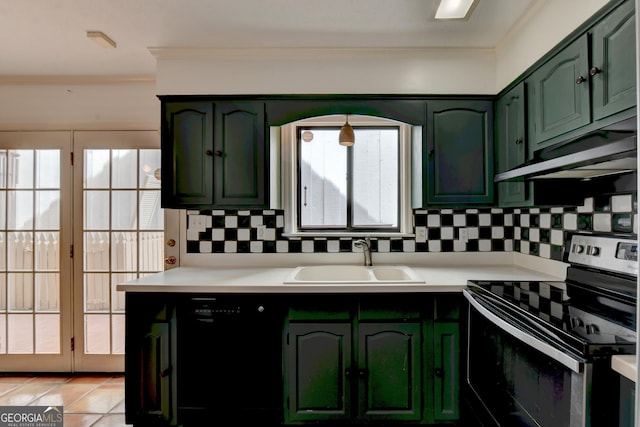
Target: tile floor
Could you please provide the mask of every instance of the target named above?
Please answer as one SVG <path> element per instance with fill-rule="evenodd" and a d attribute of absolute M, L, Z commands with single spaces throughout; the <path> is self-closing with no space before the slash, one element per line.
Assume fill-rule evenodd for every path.
<path fill-rule="evenodd" d="M 40 375 L 36 376 L 26 375 L 0 374 L 0 406 L 20 406 L 33 405 L 64 406 L 64 427 L 121 427 L 126 426 L 124 412 L 124 376 L 115 374 L 111 375 Z"/>

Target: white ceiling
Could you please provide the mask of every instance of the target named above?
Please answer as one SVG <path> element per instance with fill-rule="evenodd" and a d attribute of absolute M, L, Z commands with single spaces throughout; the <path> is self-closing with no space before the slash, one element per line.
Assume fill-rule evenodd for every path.
<path fill-rule="evenodd" d="M 155 59 L 149 51 L 149 47 L 200 48 L 337 48 L 442 47 L 495 48 L 508 34 L 510 29 L 538 3 L 546 0 L 480 0 L 469 21 L 435 22 L 432 15 L 439 0 L 0 0 L 0 76 L 85 76 L 136 75 L 147 76 L 155 74 Z M 117 43 L 117 49 L 101 48 L 86 37 L 86 31 L 103 31 Z"/>

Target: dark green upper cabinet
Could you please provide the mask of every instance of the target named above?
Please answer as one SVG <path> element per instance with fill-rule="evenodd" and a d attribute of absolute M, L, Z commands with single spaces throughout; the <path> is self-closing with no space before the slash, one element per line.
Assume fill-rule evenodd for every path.
<path fill-rule="evenodd" d="M 530 154 L 543 146 L 546 140 L 585 125 L 591 122 L 590 105 L 588 47 L 588 36 L 585 34 L 564 49 L 534 72 L 527 82 L 529 94 L 532 133 L 531 143 L 529 149 Z"/>
<path fill-rule="evenodd" d="M 489 100 L 436 100 L 427 102 L 426 141 L 426 150 L 422 155 L 423 167 L 421 171 L 423 182 L 427 182 L 423 189 L 422 200 L 417 202 L 414 196 L 414 207 L 424 207 L 435 204 L 444 205 L 489 204 L 493 203 L 493 103 Z"/>
<path fill-rule="evenodd" d="M 521 81 L 497 100 L 496 105 L 496 166 L 497 172 L 503 172 L 520 166 L 527 161 L 527 144 L 526 115 L 527 95 L 525 83 Z M 496 183 L 496 188 L 498 192 L 498 204 L 502 207 L 548 206 L 573 206 L 583 203 L 584 197 L 571 181 L 565 180 L 525 180 L 521 178 Z"/>
<path fill-rule="evenodd" d="M 268 208 L 268 152 L 265 137 L 265 104 L 261 102 L 223 102 L 188 101 L 184 102 L 163 102 L 162 143 L 162 204 L 164 208 Z"/>
<path fill-rule="evenodd" d="M 214 191 L 213 204 L 217 207 L 268 207 L 268 195 L 269 181 L 266 167 L 268 159 L 267 144 L 265 138 L 265 104 L 261 102 L 216 102 L 215 121 L 214 156 Z"/>
<path fill-rule="evenodd" d="M 525 83 L 521 82 L 499 98 L 496 104 L 496 142 L 497 172 L 503 172 L 523 164 L 527 160 L 526 116 L 526 98 Z M 527 197 L 527 184 L 522 180 L 512 180 L 505 182 L 501 182 L 497 184 L 499 206 L 520 205 Z"/>
<path fill-rule="evenodd" d="M 161 138 L 162 186 L 161 195 L 162 207 L 169 208 L 208 206 L 213 203 L 213 116 L 214 104 L 210 102 L 177 102 L 175 103 L 162 103 L 162 130 Z"/>
<path fill-rule="evenodd" d="M 593 99 L 593 114 L 595 121 L 636 105 L 636 94 L 635 11 L 633 1 L 627 1 L 596 25 L 593 30 L 593 44 L 592 63 L 589 73 L 592 81 Z"/>
<path fill-rule="evenodd" d="M 604 15 L 589 28 L 539 67 L 527 79 L 529 125 L 529 159 L 538 150 L 554 144 L 578 137 L 586 133 L 635 116 L 636 94 L 636 63 L 635 10 L 633 1 L 624 1 Z"/>

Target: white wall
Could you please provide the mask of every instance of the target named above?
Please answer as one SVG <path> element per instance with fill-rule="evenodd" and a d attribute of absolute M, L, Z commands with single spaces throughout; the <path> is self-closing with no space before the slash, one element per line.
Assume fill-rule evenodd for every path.
<path fill-rule="evenodd" d="M 152 53 L 157 59 L 158 94 L 326 94 L 341 93 L 364 94 L 496 94 L 542 56 L 606 4 L 609 0 L 540 0 L 509 33 L 496 50 L 438 49 L 253 49 L 236 50 L 214 49 L 153 49 Z"/>
<path fill-rule="evenodd" d="M 160 103 L 156 95 L 155 81 L 112 81 L 104 83 L 94 82 L 75 84 L 59 82 L 0 84 L 0 130 L 83 129 L 153 130 L 159 129 L 160 117 Z"/>
<path fill-rule="evenodd" d="M 393 49 L 389 50 L 337 49 L 278 49 L 260 50 L 251 49 L 234 51 L 222 50 L 154 50 L 157 60 L 157 87 L 160 94 L 355 94 L 491 94 L 495 92 L 496 61 L 493 50 Z"/>

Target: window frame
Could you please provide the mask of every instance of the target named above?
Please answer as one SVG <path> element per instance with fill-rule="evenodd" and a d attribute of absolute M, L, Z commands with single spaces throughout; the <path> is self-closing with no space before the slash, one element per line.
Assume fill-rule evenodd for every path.
<path fill-rule="evenodd" d="M 274 185 L 279 188 L 279 203 L 284 211 L 284 237 L 320 236 L 356 237 L 361 236 L 384 237 L 408 237 L 413 236 L 413 215 L 411 203 L 411 155 L 412 139 L 420 137 L 421 132 L 416 132 L 417 128 L 405 123 L 390 119 L 372 116 L 356 115 L 348 115 L 349 123 L 354 127 L 390 127 L 397 128 L 399 133 L 399 152 L 398 179 L 399 183 L 398 212 L 398 226 L 394 230 L 369 227 L 345 228 L 299 228 L 298 153 L 298 144 L 299 128 L 317 127 L 340 128 L 345 122 L 345 115 L 329 115 L 309 118 L 286 124 L 276 129 L 272 129 L 271 136 L 280 141 L 279 147 L 280 167 L 279 182 Z"/>

